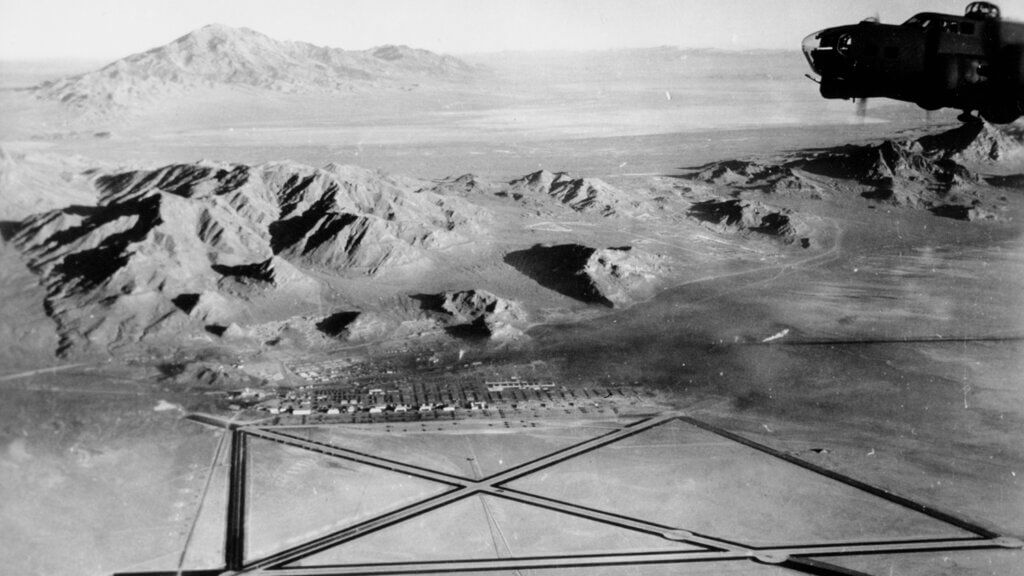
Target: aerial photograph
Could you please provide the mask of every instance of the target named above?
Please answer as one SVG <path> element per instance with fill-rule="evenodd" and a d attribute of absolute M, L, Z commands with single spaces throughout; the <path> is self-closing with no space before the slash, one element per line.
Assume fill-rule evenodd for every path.
<path fill-rule="evenodd" d="M 0 573 L 21 576 L 436 575 L 513 576 L 1024 576 L 1024 2 L 928 0 L 0 0 Z"/>

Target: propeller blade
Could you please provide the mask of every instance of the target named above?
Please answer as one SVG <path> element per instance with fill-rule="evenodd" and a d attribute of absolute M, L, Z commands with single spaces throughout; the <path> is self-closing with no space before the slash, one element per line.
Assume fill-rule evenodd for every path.
<path fill-rule="evenodd" d="M 858 98 L 855 100 L 856 108 L 856 114 L 858 118 L 862 119 L 866 117 L 867 113 L 868 99 L 866 98 Z"/>

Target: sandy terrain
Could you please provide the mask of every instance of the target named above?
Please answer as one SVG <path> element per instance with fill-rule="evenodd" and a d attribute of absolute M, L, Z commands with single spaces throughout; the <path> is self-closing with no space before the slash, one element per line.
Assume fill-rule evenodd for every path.
<path fill-rule="evenodd" d="M 0 560 L 18 574 L 101 574 L 177 567 L 208 476 L 223 487 L 224 455 L 212 467 L 220 434 L 179 418 L 185 410 L 225 412 L 214 392 L 267 381 L 236 366 L 342 357 L 347 347 L 387 348 L 409 342 L 501 364 L 550 359 L 560 384 L 635 383 L 660 391 L 672 406 L 781 450 L 962 516 L 999 534 L 1024 537 L 1024 344 L 1024 249 L 1019 126 L 999 129 L 1007 157 L 968 157 L 949 145 L 932 157 L 918 139 L 958 127 L 949 115 L 878 102 L 860 123 L 849 104 L 820 100 L 797 53 L 725 54 L 658 49 L 597 54 L 481 55 L 464 58 L 483 71 L 467 80 L 326 94 L 211 86 L 113 116 L 84 116 L 20 90 L 0 91 L 2 351 L 0 355 L 0 530 L 7 539 Z M 864 521 L 841 526 L 798 522 L 771 536 L 698 498 L 707 526 L 753 538 L 879 536 L 916 529 L 929 536 L 941 528 L 867 507 L 735 453 L 710 459 L 699 447 L 679 461 L 671 437 L 644 455 L 599 453 L 568 471 L 587 506 L 613 483 L 643 491 L 631 470 L 690 495 L 700 488 L 683 468 L 711 459 L 702 481 L 726 504 L 761 476 L 773 477 L 771 497 L 792 497 L 791 482 L 808 490 L 798 505 Z M 844 558 L 845 566 L 871 574 L 1023 574 L 1020 550 Z M 312 509 L 331 494 L 337 463 L 298 461 L 270 450 L 267 486 L 290 493 L 255 513 L 269 520 L 286 511 L 297 477 Z M 223 493 L 213 489 L 194 530 L 185 565 L 198 568 L 217 565 Z M 373 427 L 347 435 L 344 441 L 416 460 L 415 448 L 435 440 L 429 433 L 383 435 Z M 73 275 L 64 258 L 102 246 L 129 264 L 98 280 Z M 504 466 L 501 435 L 480 435 L 472 446 L 485 475 Z M 511 530 L 524 516 L 483 498 L 466 502 L 466 515 L 491 515 Z M 364 219 L 370 239 L 361 253 L 332 227 L 350 215 Z M 221 175 L 194 176 L 198 165 L 261 174 L 236 190 Z M 782 574 L 784 570 L 745 562 L 705 573 Z M 334 527 L 335 513 L 320 507 L 325 517 L 294 527 L 301 534 Z M 456 455 L 438 466 L 453 474 L 472 474 L 458 442 Z M 367 485 L 414 499 L 420 487 L 395 481 Z M 512 545 L 540 551 L 547 544 L 521 528 Z M 288 178 L 312 174 L 322 179 L 289 197 Z M 462 539 L 493 556 L 493 536 L 474 532 Z M 273 533 L 250 543 L 264 552 L 283 545 Z M 637 567 L 607 573 L 660 574 L 661 567 Z M 458 521 L 421 517 L 460 534 Z M 25 87 L 30 79 L 10 73 L 3 85 Z M 159 171 L 182 162 L 188 179 Z M 445 550 L 446 542 L 423 541 L 424 553 Z M 227 232 L 196 233 L 213 220 Z M 394 246 L 392 261 L 370 248 Z M 158 211 L 131 211 L 155 198 Z M 361 554 L 379 559 L 370 540 Z"/>

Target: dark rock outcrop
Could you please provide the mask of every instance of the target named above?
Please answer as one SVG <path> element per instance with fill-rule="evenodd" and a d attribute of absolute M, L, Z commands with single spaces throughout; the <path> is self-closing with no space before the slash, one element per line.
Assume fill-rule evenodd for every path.
<path fill-rule="evenodd" d="M 660 280 L 668 270 L 660 257 L 627 246 L 603 249 L 596 249 L 576 244 L 567 244 L 552 246 L 537 245 L 528 249 L 512 252 L 506 255 L 504 261 L 543 286 L 579 301 L 613 307 L 625 306 L 652 296 Z"/>
<path fill-rule="evenodd" d="M 440 319 L 449 334 L 457 337 L 472 338 L 510 339 L 521 337 L 527 321 L 527 314 L 519 303 L 503 298 L 484 290 L 465 290 L 415 296 L 425 311 L 432 313 Z"/>
<path fill-rule="evenodd" d="M 736 199 L 710 199 L 693 204 L 687 212 L 690 217 L 709 225 L 718 231 L 738 233 L 753 232 L 779 238 L 791 242 L 798 233 L 792 212 L 784 209 L 776 209 L 756 201 Z"/>

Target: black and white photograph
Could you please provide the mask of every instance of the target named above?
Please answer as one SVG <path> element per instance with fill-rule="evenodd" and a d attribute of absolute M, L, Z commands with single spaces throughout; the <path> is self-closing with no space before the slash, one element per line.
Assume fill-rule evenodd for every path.
<path fill-rule="evenodd" d="M 1008 0 L 0 0 L 0 573 L 21 576 L 1024 576 L 1024 2 Z"/>

